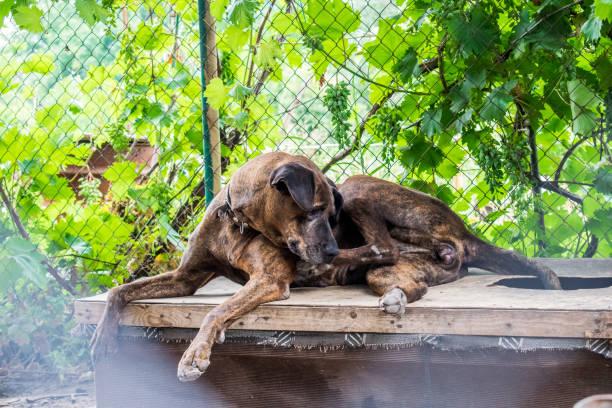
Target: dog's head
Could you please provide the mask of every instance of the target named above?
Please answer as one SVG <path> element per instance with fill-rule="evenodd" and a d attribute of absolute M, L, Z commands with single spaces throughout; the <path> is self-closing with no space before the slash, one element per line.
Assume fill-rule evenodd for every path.
<path fill-rule="evenodd" d="M 276 227 L 275 241 L 280 241 L 305 262 L 316 264 L 330 263 L 339 251 L 337 243 L 332 232 L 332 227 L 337 221 L 339 212 L 342 206 L 342 197 L 331 181 L 325 178 L 321 171 L 313 165 L 302 164 L 298 162 L 290 162 L 279 166 L 270 173 L 269 184 L 276 199 L 271 200 L 271 206 L 269 215 L 275 218 L 273 222 Z"/>

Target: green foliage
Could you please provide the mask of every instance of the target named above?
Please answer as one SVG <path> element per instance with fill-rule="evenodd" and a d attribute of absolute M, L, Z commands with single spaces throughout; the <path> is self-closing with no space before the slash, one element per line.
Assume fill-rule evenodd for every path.
<path fill-rule="evenodd" d="M 349 148 L 350 154 L 333 165 L 327 175 L 339 181 L 353 173 L 367 173 L 392 180 L 442 198 L 480 237 L 531 256 L 591 256 L 586 249 L 597 238 L 596 256 L 610 256 L 611 179 L 610 132 L 612 125 L 612 4 L 609 0 L 521 2 L 472 1 L 350 2 L 346 1 L 262 2 L 255 0 L 213 0 L 210 7 L 216 22 L 220 76 L 210 79 L 204 93 L 208 106 L 219 110 L 223 175 L 226 181 L 243 162 L 265 150 L 280 149 L 309 156 L 321 166 Z M 1 211 L 0 294 L 0 311 L 25 327 L 26 337 L 48 330 L 53 347 L 66 343 L 65 361 L 84 352 L 66 333 L 69 324 L 50 321 L 27 326 L 39 313 L 43 321 L 70 309 L 71 300 L 50 275 L 42 262 L 49 262 L 79 294 L 92 293 L 122 283 L 144 259 L 155 253 L 151 274 L 175 267 L 188 235 L 203 214 L 197 211 L 177 223 L 186 208 L 202 209 L 196 187 L 202 178 L 202 119 L 196 3 L 177 1 L 117 3 L 106 1 L 45 2 L 0 0 L 0 38 L 4 39 L 0 61 L 0 178 L 31 240 L 20 239 L 8 214 Z M 13 325 L 2 322 L 2 347 L 15 347 L 25 354 L 33 347 Z M 154 150 L 154 159 L 146 165 L 137 159 L 142 145 Z"/>

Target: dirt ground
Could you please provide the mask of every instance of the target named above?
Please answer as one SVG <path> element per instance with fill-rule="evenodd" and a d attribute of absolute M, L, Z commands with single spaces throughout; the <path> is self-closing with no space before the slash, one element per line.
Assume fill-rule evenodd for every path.
<path fill-rule="evenodd" d="M 95 408 L 95 392 L 93 376 L 93 372 L 89 371 L 79 374 L 66 374 L 62 375 L 51 372 L 0 369 L 0 407 L 21 408 L 21 407 L 36 408 L 42 407 L 63 408 L 69 407 L 76 408 Z"/>

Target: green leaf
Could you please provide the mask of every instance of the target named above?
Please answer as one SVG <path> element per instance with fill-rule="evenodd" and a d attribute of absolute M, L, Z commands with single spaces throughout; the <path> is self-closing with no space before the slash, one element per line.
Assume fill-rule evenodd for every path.
<path fill-rule="evenodd" d="M 271 19 L 271 27 L 275 30 L 280 34 L 284 36 L 291 34 L 299 33 L 301 30 L 298 22 L 294 15 L 281 12 L 277 12 Z"/>
<path fill-rule="evenodd" d="M 612 195 L 612 165 L 606 164 L 599 168 L 595 180 L 594 187 L 600 192 L 605 194 Z"/>
<path fill-rule="evenodd" d="M 236 83 L 236 85 L 230 90 L 229 95 L 234 98 L 235 101 L 242 102 L 247 97 L 252 94 L 252 89 L 245 86 L 240 83 Z"/>
<path fill-rule="evenodd" d="M 249 33 L 235 25 L 230 25 L 226 30 L 222 32 L 218 42 L 219 47 L 223 49 L 237 53 L 241 50 L 248 40 Z"/>
<path fill-rule="evenodd" d="M 227 99 L 227 90 L 223 83 L 222 79 L 217 77 L 210 80 L 205 89 L 204 94 L 206 98 L 207 103 L 214 109 L 218 109 L 226 103 Z"/>
<path fill-rule="evenodd" d="M 212 15 L 217 21 L 221 21 L 225 12 L 225 10 L 228 4 L 229 4 L 229 0 L 213 0 L 210 4 L 210 11 Z"/>
<path fill-rule="evenodd" d="M 33 282 L 41 288 L 45 287 L 47 282 L 46 275 L 46 269 L 42 263 L 46 259 L 43 255 L 39 253 L 34 245 L 24 239 L 17 237 L 9 237 L 3 244 L 4 248 L 8 251 L 9 254 L 8 258 L 13 260 L 16 263 L 20 270 L 21 274 Z"/>
<path fill-rule="evenodd" d="M 410 54 L 406 55 L 405 53 L 411 45 L 408 40 L 406 32 L 398 26 L 396 17 L 388 19 L 382 19 L 378 21 L 378 32 L 375 40 L 364 44 L 364 57 L 369 63 L 378 68 L 383 69 L 390 73 L 399 71 L 400 66 L 404 63 L 409 65 L 401 71 L 405 73 L 403 77 L 407 79 L 412 75 L 414 70 L 409 70 L 411 63 L 412 56 Z M 402 64 L 400 57 L 406 57 Z"/>
<path fill-rule="evenodd" d="M 111 191 L 115 197 L 119 199 L 124 198 L 127 194 L 129 189 L 139 174 L 139 165 L 136 163 L 128 161 L 116 161 L 111 166 L 106 169 L 102 176 L 111 183 Z"/>
<path fill-rule="evenodd" d="M 341 38 L 347 33 L 351 33 L 359 28 L 360 22 L 360 14 L 352 9 L 350 5 L 340 0 L 308 0 L 306 6 L 306 13 L 309 18 L 305 28 L 309 35 L 326 37 L 336 41 Z"/>
<path fill-rule="evenodd" d="M 460 86 L 456 86 L 452 88 L 449 94 L 449 97 L 451 101 L 451 105 L 450 107 L 451 111 L 456 113 L 462 110 L 469 103 L 470 99 L 470 91 L 471 87 L 467 80 Z"/>
<path fill-rule="evenodd" d="M 399 73 L 401 81 L 405 83 L 409 81 L 412 76 L 418 74 L 418 57 L 414 48 L 410 48 L 404 53 L 403 57 L 392 67 L 394 73 Z"/>
<path fill-rule="evenodd" d="M 235 25 L 242 29 L 249 27 L 254 21 L 254 14 L 258 8 L 258 4 L 256 1 L 248 0 L 236 0 L 230 7 L 228 11 L 230 21 Z"/>
<path fill-rule="evenodd" d="M 277 64 L 276 60 L 284 58 L 284 54 L 278 42 L 274 40 L 266 41 L 261 43 L 258 50 L 254 60 L 256 65 L 260 67 L 269 69 L 275 67 Z"/>
<path fill-rule="evenodd" d="M 147 23 L 141 22 L 136 30 L 133 43 L 145 50 L 155 50 L 164 46 L 168 46 L 173 43 L 174 37 L 165 31 L 162 24 L 152 27 Z"/>
<path fill-rule="evenodd" d="M 594 67 L 598 77 L 600 81 L 600 86 L 602 90 L 606 90 L 612 87 L 612 57 L 610 57 L 609 53 L 602 53 L 595 62 Z"/>
<path fill-rule="evenodd" d="M 92 254 L 92 248 L 90 244 L 86 241 L 80 237 L 76 236 L 66 233 L 65 238 L 66 244 L 77 254 L 81 255 Z"/>
<path fill-rule="evenodd" d="M 79 15 L 89 26 L 93 26 L 96 22 L 104 20 L 110 16 L 110 14 L 105 8 L 101 6 L 94 0 L 75 0 L 75 6 L 76 10 Z"/>
<path fill-rule="evenodd" d="M 612 22 L 612 0 L 594 0 L 595 10 L 595 15 L 602 20 L 607 20 L 608 22 Z"/>
<path fill-rule="evenodd" d="M 589 134 L 596 127 L 598 116 L 594 110 L 594 109 L 600 105 L 602 101 L 592 90 L 587 87 L 579 80 L 568 81 L 568 89 L 571 105 L 572 114 L 574 119 L 573 124 L 573 129 L 576 134 L 583 135 Z"/>
<path fill-rule="evenodd" d="M 7 17 L 10 13 L 12 7 L 14 3 L 14 0 L 2 0 L 4 1 L 0 1 L 0 27 L 2 27 L 4 22 L 5 17 Z"/>
<path fill-rule="evenodd" d="M 421 134 L 414 136 L 414 133 L 408 132 L 407 146 L 400 148 L 400 161 L 405 168 L 410 171 L 416 171 L 420 173 L 428 171 L 438 166 L 443 161 L 444 157 L 443 153 L 439 148 L 434 145 Z"/>
<path fill-rule="evenodd" d="M 13 17 L 19 28 L 27 30 L 33 33 L 42 33 L 44 29 L 41 23 L 41 18 L 43 13 L 38 7 L 34 6 L 29 7 L 25 6 L 19 6 L 14 9 Z"/>
<path fill-rule="evenodd" d="M 479 112 L 480 116 L 485 120 L 490 121 L 497 120 L 501 120 L 507 112 L 507 106 L 513 99 L 509 91 L 516 86 L 516 80 L 512 80 L 492 90 L 485 99 L 485 102 Z"/>
<path fill-rule="evenodd" d="M 589 217 L 593 217 L 596 211 L 602 208 L 603 206 L 599 202 L 592 198 L 592 197 L 589 196 L 584 198 L 582 205 L 584 214 Z"/>
<path fill-rule="evenodd" d="M 158 219 L 160 227 L 160 231 L 163 239 L 167 240 L 175 246 L 178 250 L 184 251 L 185 247 L 183 243 L 180 235 L 170 224 L 167 215 L 163 214 Z"/>
<path fill-rule="evenodd" d="M 450 16 L 447 21 L 448 28 L 451 34 L 459 44 L 462 51 L 465 55 L 474 54 L 478 56 L 489 50 L 494 50 L 499 40 L 499 33 L 497 27 L 492 23 L 495 21 L 491 16 L 487 14 L 483 7 L 479 6 L 475 6 L 471 11 L 467 20 L 462 13 L 455 13 Z"/>
<path fill-rule="evenodd" d="M 422 132 L 430 138 L 434 135 L 440 133 L 442 129 L 442 109 L 429 109 L 424 113 L 422 121 Z"/>
<path fill-rule="evenodd" d="M 43 54 L 36 54 L 32 55 L 29 59 L 24 62 L 22 66 L 22 72 L 27 73 L 34 72 L 42 74 L 46 74 L 54 70 L 55 70 L 54 59 L 54 55 L 50 53 Z"/>
<path fill-rule="evenodd" d="M 582 26 L 581 33 L 585 35 L 588 40 L 592 41 L 596 41 L 600 36 L 600 31 L 602 27 L 602 21 L 597 17 L 592 15 Z"/>

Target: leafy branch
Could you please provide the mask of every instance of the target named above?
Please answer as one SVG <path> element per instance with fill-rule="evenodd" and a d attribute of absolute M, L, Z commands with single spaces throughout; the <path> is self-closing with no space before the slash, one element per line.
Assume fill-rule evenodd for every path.
<path fill-rule="evenodd" d="M 18 215 L 11 203 L 4 189 L 3 183 L 0 183 L 0 196 L 11 217 L 14 224 L 17 228 L 22 238 L 32 244 L 30 237 Z M 47 269 L 50 275 L 55 279 L 57 283 L 71 294 L 76 295 L 75 289 L 71 286 L 69 282 L 61 277 L 59 271 L 52 265 L 48 259 L 44 259 L 42 263 Z"/>

